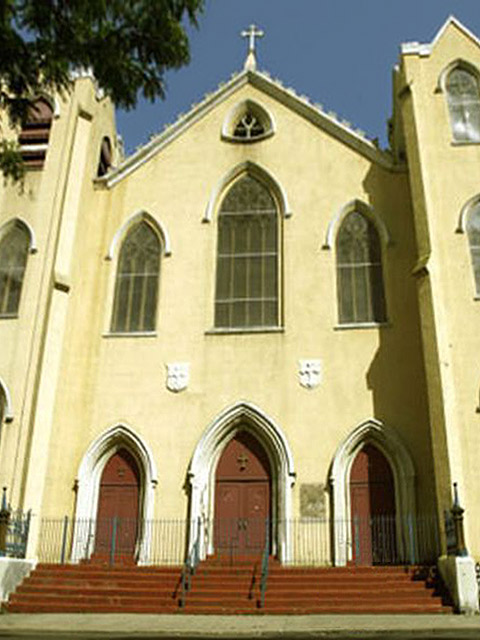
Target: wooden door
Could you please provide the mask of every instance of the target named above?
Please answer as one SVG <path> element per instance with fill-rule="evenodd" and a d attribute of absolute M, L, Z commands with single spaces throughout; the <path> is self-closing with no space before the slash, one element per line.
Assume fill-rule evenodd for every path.
<path fill-rule="evenodd" d="M 98 504 L 95 555 L 110 555 L 113 547 L 116 556 L 134 556 L 138 525 L 140 476 L 137 463 L 131 454 L 125 449 L 121 449 L 114 454 L 106 464 L 101 479 Z"/>
<path fill-rule="evenodd" d="M 218 553 L 232 553 L 240 555 L 249 555 L 263 552 L 268 528 L 270 534 L 271 498 L 271 476 L 268 458 L 262 446 L 251 434 L 241 430 L 227 445 L 218 463 L 216 474 L 215 505 L 215 548 Z"/>
<path fill-rule="evenodd" d="M 374 445 L 366 445 L 357 455 L 351 469 L 350 482 L 351 517 L 353 557 L 356 564 L 365 565 L 394 563 L 396 559 L 396 532 L 395 509 L 395 496 L 393 476 L 390 466 L 384 455 Z"/>

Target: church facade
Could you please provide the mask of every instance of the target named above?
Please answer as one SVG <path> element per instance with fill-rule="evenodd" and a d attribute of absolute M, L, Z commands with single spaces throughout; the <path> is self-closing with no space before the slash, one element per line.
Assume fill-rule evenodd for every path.
<path fill-rule="evenodd" d="M 125 523 L 116 545 L 140 563 L 182 560 L 195 543 L 202 557 L 226 550 L 246 554 L 266 547 L 284 563 L 362 564 L 419 561 L 446 553 L 444 514 L 452 505 L 452 483 L 456 481 L 466 513 L 465 530 L 469 553 L 480 560 L 480 489 L 476 480 L 479 448 L 480 195 L 477 172 L 480 162 L 480 41 L 453 17 L 430 44 L 403 44 L 394 79 L 389 151 L 383 151 L 357 131 L 258 69 L 251 50 L 245 68 L 131 156 L 123 159 L 117 139 L 112 104 L 98 93 L 91 77 L 79 77 L 67 97 L 42 96 L 19 139 L 28 169 L 24 187 L 2 186 L 0 214 L 0 479 L 13 506 L 32 513 L 27 556 L 49 559 L 50 545 L 59 545 L 65 515 L 71 524 L 67 551 L 72 562 L 111 550 L 112 521 Z M 165 551 L 167 523 L 175 541 Z"/>

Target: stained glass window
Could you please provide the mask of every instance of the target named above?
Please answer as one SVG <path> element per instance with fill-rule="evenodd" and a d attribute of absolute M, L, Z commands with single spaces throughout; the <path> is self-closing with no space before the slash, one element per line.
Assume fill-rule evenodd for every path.
<path fill-rule="evenodd" d="M 0 236 L 0 317 L 9 317 L 17 315 L 19 307 L 21 293 L 29 246 L 29 234 L 25 227 L 20 223 L 16 223 L 9 228 L 3 236 Z"/>
<path fill-rule="evenodd" d="M 480 202 L 477 202 L 471 209 L 468 216 L 466 228 L 469 242 L 473 273 L 475 282 L 476 295 L 480 295 Z"/>
<path fill-rule="evenodd" d="M 381 260 L 381 246 L 377 231 L 372 223 L 361 213 L 355 211 L 348 214 L 344 219 L 337 236 L 336 245 L 337 273 L 337 287 L 339 314 L 339 320 L 340 324 L 357 323 L 382 322 L 386 321 L 386 313 Z"/>
<path fill-rule="evenodd" d="M 447 86 L 447 92 L 449 109 L 454 141 L 467 141 L 480 142 L 480 102 L 478 80 L 474 74 L 462 68 L 456 68 L 448 75 Z"/>
<path fill-rule="evenodd" d="M 277 326 L 279 318 L 278 301 L 278 215 L 275 201 L 266 187 L 251 176 L 245 176 L 237 181 L 228 192 L 221 205 L 218 222 L 218 243 L 215 308 L 215 327 L 230 328 Z"/>
<path fill-rule="evenodd" d="M 149 224 L 144 221 L 132 227 L 122 245 L 119 257 L 116 280 L 111 330 L 116 333 L 124 333 L 150 331 L 155 331 L 161 248 L 159 238 Z"/>

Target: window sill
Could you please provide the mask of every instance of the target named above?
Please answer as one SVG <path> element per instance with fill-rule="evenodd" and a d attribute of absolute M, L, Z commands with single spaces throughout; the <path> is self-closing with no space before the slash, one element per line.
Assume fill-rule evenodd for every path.
<path fill-rule="evenodd" d="M 392 325 L 388 322 L 366 322 L 364 323 L 352 323 L 338 324 L 334 326 L 334 330 L 346 330 L 367 329 L 389 328 Z"/>
<path fill-rule="evenodd" d="M 241 334 L 264 333 L 284 333 L 284 326 L 279 326 L 269 327 L 246 327 L 224 328 L 213 328 L 205 332 L 205 335 L 218 335 Z"/>
<path fill-rule="evenodd" d="M 106 332 L 102 334 L 102 337 L 107 338 L 152 338 L 157 336 L 157 331 L 144 331 L 142 332 Z"/>
<path fill-rule="evenodd" d="M 453 146 L 468 146 L 473 145 L 471 146 L 476 146 L 480 145 L 480 141 L 466 140 L 467 141 L 453 140 L 451 142 L 452 147 Z"/>
<path fill-rule="evenodd" d="M 0 314 L 0 320 L 14 320 L 19 318 L 19 314 Z"/>

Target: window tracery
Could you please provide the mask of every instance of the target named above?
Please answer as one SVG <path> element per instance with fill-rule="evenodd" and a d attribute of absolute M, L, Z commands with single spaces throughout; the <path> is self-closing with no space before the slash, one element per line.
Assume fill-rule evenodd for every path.
<path fill-rule="evenodd" d="M 455 141 L 464 142 L 480 142 L 480 96 L 478 79 L 474 73 L 462 67 L 456 67 L 449 73 L 446 84 L 448 104 L 450 115 L 453 137 Z"/>
<path fill-rule="evenodd" d="M 239 138 L 252 139 L 263 135 L 265 131 L 263 124 L 258 119 L 251 111 L 248 111 L 240 117 L 234 130 L 234 137 Z"/>
<path fill-rule="evenodd" d="M 279 318 L 278 301 L 279 280 L 278 275 L 278 215 L 276 203 L 267 188 L 256 179 L 247 175 L 236 182 L 228 192 L 222 202 L 218 220 L 218 234 L 215 315 L 215 326 L 225 328 L 240 328 L 277 326 Z"/>
<path fill-rule="evenodd" d="M 338 233 L 336 243 L 337 279 L 337 289 L 339 316 L 339 324 L 369 323 L 373 322 L 378 323 L 386 321 L 386 312 L 382 270 L 381 245 L 376 228 L 365 216 L 357 211 L 352 211 L 344 219 Z"/>
<path fill-rule="evenodd" d="M 16 222 L 10 226 L 0 238 L 0 317 L 13 317 L 17 315 L 19 307 L 22 287 L 29 249 L 29 233 L 22 224 Z"/>
<path fill-rule="evenodd" d="M 467 220 L 466 229 L 469 243 L 472 267 L 475 285 L 476 295 L 480 296 L 480 201 L 477 201 L 470 210 Z"/>
<path fill-rule="evenodd" d="M 120 250 L 116 277 L 111 329 L 112 333 L 129 333 L 155 331 L 159 278 L 161 246 L 158 236 L 147 222 L 143 221 L 134 226 L 127 235 Z"/>

